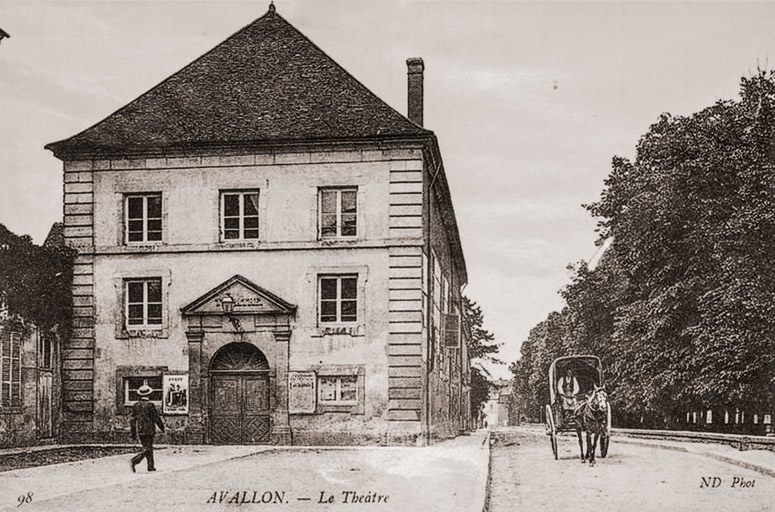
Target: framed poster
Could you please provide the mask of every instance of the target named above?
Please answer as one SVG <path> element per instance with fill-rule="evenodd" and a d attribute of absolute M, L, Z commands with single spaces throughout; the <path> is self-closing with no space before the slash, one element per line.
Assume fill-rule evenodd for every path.
<path fill-rule="evenodd" d="M 288 384 L 289 388 L 288 402 L 290 414 L 314 414 L 316 405 L 316 381 L 315 372 L 289 372 Z"/>
<path fill-rule="evenodd" d="M 188 414 L 188 375 L 163 375 L 163 414 Z"/>

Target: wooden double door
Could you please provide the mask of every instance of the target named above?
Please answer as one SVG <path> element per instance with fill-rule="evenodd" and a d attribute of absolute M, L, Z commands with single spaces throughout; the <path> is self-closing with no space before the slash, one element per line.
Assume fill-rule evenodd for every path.
<path fill-rule="evenodd" d="M 219 373 L 211 375 L 210 428 L 210 444 L 263 444 L 269 442 L 271 429 L 269 379 L 268 372 L 254 373 Z"/>

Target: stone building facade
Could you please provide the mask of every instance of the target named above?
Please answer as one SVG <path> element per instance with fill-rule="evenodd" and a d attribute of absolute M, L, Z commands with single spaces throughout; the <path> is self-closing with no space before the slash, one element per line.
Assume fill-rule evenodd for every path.
<path fill-rule="evenodd" d="M 409 119 L 391 109 L 270 8 L 269 12 L 131 103 L 78 135 L 46 146 L 64 162 L 64 218 L 66 242 L 79 251 L 74 270 L 74 330 L 63 351 L 63 434 L 69 440 L 118 440 L 127 438 L 127 414 L 142 383 L 155 389 L 151 397 L 164 411 L 168 442 L 312 444 L 424 443 L 434 438 L 454 436 L 468 424 L 469 363 L 461 328 L 461 288 L 468 280 L 455 218 L 436 137 L 422 126 L 422 60 L 409 59 Z"/>
<path fill-rule="evenodd" d="M 60 406 L 57 343 L 58 338 L 54 331 L 43 331 L 33 324 L 17 317 L 9 317 L 0 310 L 0 447 L 32 445 L 55 440 Z"/>

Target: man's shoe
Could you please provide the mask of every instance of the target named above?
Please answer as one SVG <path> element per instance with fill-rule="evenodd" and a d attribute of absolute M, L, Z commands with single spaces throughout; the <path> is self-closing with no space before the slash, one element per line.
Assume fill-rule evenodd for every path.
<path fill-rule="evenodd" d="M 136 465 L 133 460 L 130 459 L 130 466 L 133 473 L 137 472 L 136 471 L 135 467 Z"/>
<path fill-rule="evenodd" d="M 149 467 L 148 472 L 154 472 L 157 470 L 154 468 L 150 468 Z"/>

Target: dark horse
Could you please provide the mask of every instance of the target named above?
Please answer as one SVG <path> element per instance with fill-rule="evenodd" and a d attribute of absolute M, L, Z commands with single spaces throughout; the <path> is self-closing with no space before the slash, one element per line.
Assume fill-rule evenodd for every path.
<path fill-rule="evenodd" d="M 574 412 L 576 427 L 576 431 L 581 453 L 581 462 L 584 463 L 588 458 L 591 466 L 595 464 L 595 451 L 598 440 L 601 435 L 605 440 L 609 434 L 607 431 L 607 420 L 608 412 L 607 393 L 601 388 L 595 387 L 589 397 L 576 408 Z M 585 456 L 582 438 L 582 429 L 586 434 L 587 451 Z M 601 456 L 605 457 L 607 450 L 604 440 L 601 440 Z"/>

